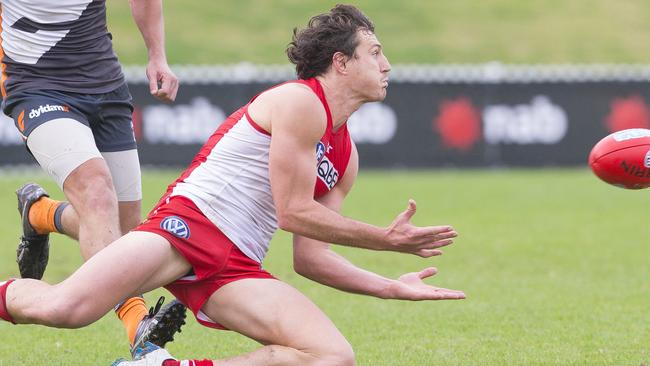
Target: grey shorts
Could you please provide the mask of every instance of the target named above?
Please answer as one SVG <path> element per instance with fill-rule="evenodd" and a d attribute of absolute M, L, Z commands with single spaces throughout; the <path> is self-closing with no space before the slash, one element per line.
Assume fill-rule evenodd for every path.
<path fill-rule="evenodd" d="M 72 171 L 90 159 L 99 158 L 105 161 L 110 171 L 114 187 L 119 201 L 136 201 L 141 199 L 141 175 L 131 117 L 133 108 L 128 87 L 124 85 L 112 92 L 101 94 L 81 94 L 46 90 L 42 91 L 24 92 L 13 95 L 3 102 L 4 111 L 13 117 L 16 126 L 25 139 L 27 148 L 42 168 L 56 181 L 60 188 L 64 188 L 65 181 Z"/>
<path fill-rule="evenodd" d="M 135 149 L 136 145 L 132 123 L 132 114 L 133 110 L 132 99 L 127 85 L 124 84 L 117 89 L 111 92 L 100 94 L 85 94 L 47 90 L 26 91 L 10 95 L 3 103 L 3 110 L 5 114 L 12 117 L 17 128 L 25 138 L 37 127 L 49 121 L 62 118 L 71 119 L 87 126 L 91 129 L 97 148 L 102 152 L 111 152 Z"/>

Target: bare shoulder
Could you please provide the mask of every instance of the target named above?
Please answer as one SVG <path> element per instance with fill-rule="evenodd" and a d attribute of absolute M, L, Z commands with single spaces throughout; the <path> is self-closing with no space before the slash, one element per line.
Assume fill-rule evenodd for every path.
<path fill-rule="evenodd" d="M 327 116 L 323 106 L 319 99 L 308 86 L 298 83 L 287 83 L 266 91 L 258 96 L 249 107 L 248 112 L 252 119 L 263 128 L 270 132 L 271 130 L 271 122 L 286 121 L 297 119 L 303 120 L 308 119 L 326 123 Z"/>
<path fill-rule="evenodd" d="M 300 101 L 304 103 L 315 102 L 319 102 L 318 98 L 308 86 L 301 83 L 291 82 L 280 85 L 265 92 L 258 97 L 261 98 L 267 98 L 279 101 L 294 101 L 292 102 Z"/>

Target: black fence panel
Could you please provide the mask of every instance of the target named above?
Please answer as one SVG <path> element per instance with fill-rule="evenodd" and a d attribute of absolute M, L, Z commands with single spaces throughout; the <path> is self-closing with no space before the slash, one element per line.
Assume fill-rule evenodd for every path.
<path fill-rule="evenodd" d="M 444 80 L 414 81 L 404 77 L 391 81 L 385 102 L 366 104 L 349 119 L 349 128 L 358 148 L 362 167 L 401 168 L 516 166 L 528 167 L 585 165 L 591 147 L 600 139 L 611 132 L 627 128 L 650 128 L 650 81 L 644 78 L 609 78 L 594 80 L 584 78 L 519 80 L 507 79 Z M 227 82 L 196 78 L 192 82 L 183 83 L 174 104 L 163 104 L 150 97 L 146 83 L 136 80 L 129 83 L 135 106 L 134 123 L 142 164 L 181 166 L 188 164 L 202 144 L 226 117 L 257 94 L 281 80 Z M 33 163 L 12 120 L 3 116 L 0 126 L 0 165 Z"/>

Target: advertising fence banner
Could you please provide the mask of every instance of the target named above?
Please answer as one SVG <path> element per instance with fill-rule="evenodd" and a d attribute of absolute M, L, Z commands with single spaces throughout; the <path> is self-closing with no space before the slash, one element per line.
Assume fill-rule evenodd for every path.
<path fill-rule="evenodd" d="M 490 64 L 481 66 L 435 67 L 397 67 L 391 79 L 387 98 L 383 101 L 362 106 L 348 121 L 350 132 L 358 147 L 362 167 L 390 168 L 477 167 L 510 166 L 532 167 L 585 165 L 591 147 L 600 139 L 611 132 L 628 128 L 650 128 L 650 68 L 629 66 L 511 67 Z M 182 83 L 175 104 L 161 104 L 151 97 L 138 68 L 126 70 L 135 107 L 133 121 L 142 165 L 179 166 L 187 165 L 203 143 L 225 118 L 259 92 L 279 82 L 293 78 L 292 70 L 284 67 L 268 68 L 246 65 L 228 68 L 183 68 L 178 73 Z M 0 165 L 31 164 L 33 160 L 26 150 L 11 118 L 0 116 Z"/>

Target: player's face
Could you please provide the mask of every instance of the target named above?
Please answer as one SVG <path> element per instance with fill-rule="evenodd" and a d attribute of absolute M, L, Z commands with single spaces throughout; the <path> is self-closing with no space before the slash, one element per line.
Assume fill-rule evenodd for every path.
<path fill-rule="evenodd" d="M 367 31 L 359 31 L 357 35 L 359 43 L 355 51 L 355 56 L 348 62 L 352 68 L 350 75 L 355 79 L 355 88 L 362 96 L 366 102 L 381 101 L 385 98 L 388 85 L 388 76 L 391 66 L 385 55 L 383 54 L 382 47 L 375 34 Z"/>

